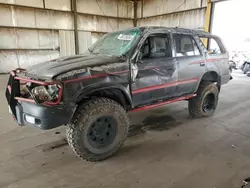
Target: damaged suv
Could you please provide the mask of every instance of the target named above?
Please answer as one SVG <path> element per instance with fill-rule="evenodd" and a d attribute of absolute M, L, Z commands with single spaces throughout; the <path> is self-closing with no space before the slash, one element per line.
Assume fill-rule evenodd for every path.
<path fill-rule="evenodd" d="M 151 27 L 140 27 L 106 34 L 99 40 L 84 54 L 58 58 L 51 61 L 35 65 L 27 69 L 17 69 L 11 72 L 7 86 L 6 93 L 9 109 L 15 120 L 20 126 L 29 125 L 45 129 L 51 129 L 63 125 L 67 126 L 67 135 L 68 143 L 78 156 L 89 161 L 96 161 L 103 160 L 113 155 L 123 144 L 128 133 L 129 123 L 127 112 L 135 112 L 187 99 L 190 115 L 194 117 L 205 117 L 210 116 L 214 113 L 217 106 L 219 92 L 222 85 L 227 83 L 231 78 L 229 71 L 229 58 L 226 49 L 218 37 L 202 31 L 177 28 Z"/>

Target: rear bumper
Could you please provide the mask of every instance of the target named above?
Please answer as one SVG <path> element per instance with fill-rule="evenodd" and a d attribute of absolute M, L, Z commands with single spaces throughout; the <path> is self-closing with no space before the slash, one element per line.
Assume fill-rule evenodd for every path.
<path fill-rule="evenodd" d="M 21 101 L 16 103 L 18 104 L 15 106 L 16 114 L 16 120 L 19 125 L 24 126 L 33 126 L 45 130 L 51 129 L 62 125 L 68 124 L 72 117 L 75 111 L 76 107 L 77 106 L 72 104 L 64 105 L 48 106 L 44 106 L 28 102 Z M 30 118 L 34 119 L 34 120 L 31 124 L 30 120 Z"/>

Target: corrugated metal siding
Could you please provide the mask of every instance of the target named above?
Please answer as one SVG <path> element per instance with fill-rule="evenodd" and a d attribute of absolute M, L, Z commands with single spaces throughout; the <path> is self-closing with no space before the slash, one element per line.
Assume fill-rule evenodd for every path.
<path fill-rule="evenodd" d="M 2 18 L 0 24 L 0 41 L 3 41 L 0 45 L 1 54 L 0 55 L 0 65 L 1 63 L 0 73 L 3 72 L 9 71 L 17 67 L 23 66 L 25 68 L 33 63 L 45 61 L 52 58 L 51 53 L 55 53 L 58 54 L 52 57 L 59 57 L 59 49 L 56 53 L 52 50 L 60 48 L 60 55 L 62 56 L 75 54 L 75 49 L 73 17 L 73 13 L 69 12 L 71 9 L 71 0 L 45 0 L 45 8 L 50 10 L 40 9 L 44 7 L 43 0 L 0 0 L 0 3 L 5 3 L 6 5 L 0 4 L 0 17 Z M 133 20 L 110 18 L 101 16 L 102 15 L 107 16 L 133 18 L 133 4 L 131 1 L 123 0 L 98 0 L 102 9 L 104 14 L 94 0 L 78 0 L 78 3 L 77 7 L 79 12 L 94 14 L 99 14 L 100 16 L 81 14 L 78 14 L 79 46 L 81 52 L 84 51 L 104 33 L 126 28 L 133 26 Z M 29 7 L 21 7 L 18 5 L 27 6 Z M 52 9 L 60 10 L 58 11 L 53 11 Z M 45 56 L 47 52 L 49 56 Z"/>
<path fill-rule="evenodd" d="M 175 27 L 194 28 L 198 29 L 202 29 L 204 28 L 205 20 L 205 15 L 206 9 L 199 9 L 201 10 L 196 10 L 184 12 L 177 13 L 161 16 L 149 18 L 139 19 L 138 22 L 138 26 L 156 26 Z"/>
<path fill-rule="evenodd" d="M 87 15 L 78 15 L 78 28 L 79 30 L 92 31 L 106 32 L 110 32 L 125 28 L 133 27 L 133 20 L 118 20 L 114 18 L 101 17 L 97 16 Z"/>
<path fill-rule="evenodd" d="M 91 32 L 86 32 L 80 31 L 78 32 L 79 42 L 79 53 L 84 53 L 92 43 L 92 39 Z"/>
<path fill-rule="evenodd" d="M 53 31 L 54 30 L 34 30 L 28 29 L 8 28 L 1 28 L 0 31 L 0 41 L 2 41 L 2 43 L 0 43 L 0 49 L 55 49 L 59 47 L 59 35 L 57 30 Z"/>
<path fill-rule="evenodd" d="M 118 17 L 133 18 L 134 16 L 134 3 L 130 1 L 124 0 L 119 0 L 118 3 L 119 3 L 118 6 Z"/>
<path fill-rule="evenodd" d="M 60 30 L 59 33 L 60 49 L 60 56 L 74 55 L 75 53 L 75 44 L 74 39 L 75 41 L 74 32 L 72 31 L 64 31 Z"/>
<path fill-rule="evenodd" d="M 17 7 L 6 5 L 4 6 L 0 6 L 0 13 L 1 21 L 1 26 L 9 26 L 14 27 L 12 26 L 21 27 L 36 28 L 57 29 L 73 29 L 73 18 L 71 13 L 67 12 L 58 12 L 50 10 L 46 10 L 36 9 L 31 8 Z"/>
<path fill-rule="evenodd" d="M 17 51 L 18 57 L 18 59 L 20 67 L 25 68 L 30 67 L 32 65 L 39 63 L 48 61 L 52 59 L 58 58 L 59 56 L 59 51 L 55 50 L 56 51 L 33 51 L 27 50 L 29 51 Z"/>
<path fill-rule="evenodd" d="M 71 9 L 71 0 L 45 0 L 45 8 L 59 10 L 70 11 Z"/>
<path fill-rule="evenodd" d="M 206 7 L 207 5 L 207 0 L 202 0 L 202 7 Z"/>
<path fill-rule="evenodd" d="M 94 32 L 91 33 L 92 39 L 92 44 L 93 44 L 104 35 L 100 33 L 92 33 Z"/>
<path fill-rule="evenodd" d="M 21 66 L 25 68 L 30 65 L 48 60 L 59 56 L 59 51 L 53 51 L 60 45 L 60 56 L 75 54 L 75 50 L 73 16 L 73 12 L 66 12 L 71 10 L 71 0 L 45 0 L 45 8 L 50 9 L 55 9 L 61 11 L 43 10 L 43 0 L 0 0 L 0 3 L 5 3 L 11 5 L 0 5 L 0 15 L 1 19 L 0 26 L 5 27 L 0 29 L 0 41 L 5 41 L 0 44 L 0 72 L 5 72 Z M 80 52 L 82 52 L 103 35 L 104 33 L 133 27 L 133 20 L 115 18 L 116 17 L 133 18 L 133 3 L 129 0 L 98 0 L 100 8 L 95 0 L 77 0 L 78 17 L 79 41 Z M 149 18 L 139 19 L 138 26 L 148 25 L 171 26 L 177 26 L 193 28 L 200 28 L 204 26 L 205 10 L 190 11 Z M 184 10 L 196 8 L 200 6 L 206 6 L 206 0 L 168 0 L 164 1 L 160 0 L 144 0 L 143 16 L 152 16 Z M 138 17 L 140 18 L 141 14 L 141 1 L 138 2 Z M 18 7 L 17 5 L 29 6 L 35 8 Z M 88 15 L 85 14 L 96 14 L 100 16 Z M 114 18 L 102 17 L 104 16 L 110 16 Z M 22 27 L 20 28 L 10 28 L 8 27 Z"/>
<path fill-rule="evenodd" d="M 26 68 L 30 66 L 38 63 L 47 61 L 53 59 L 58 58 L 59 56 L 59 51 L 45 51 L 47 50 L 37 51 L 28 50 L 22 51 L 23 50 L 10 51 L 12 50 L 8 51 L 4 50 L 5 51 L 0 50 L 0 72 L 2 73 L 6 73 L 12 70 L 18 68 L 16 67 Z"/>
<path fill-rule="evenodd" d="M 0 49 L 0 73 L 6 73 L 11 71 L 12 70 L 17 69 L 15 68 L 19 67 L 19 63 L 18 63 L 16 51 L 1 51 Z"/>
<path fill-rule="evenodd" d="M 137 7 L 137 18 L 142 18 L 143 15 L 141 14 L 143 13 L 142 10 L 142 1 L 139 1 Z"/>
<path fill-rule="evenodd" d="M 96 15 L 103 15 L 117 17 L 117 16 L 120 17 L 133 18 L 133 4 L 131 1 L 123 0 L 98 0 L 98 5 L 96 0 L 78 0 L 77 3 L 77 8 L 78 12 L 83 13 L 91 14 Z M 117 8 L 118 6 L 118 10 Z"/>
<path fill-rule="evenodd" d="M 26 6 L 34 7 L 43 8 L 43 0 L 0 0 L 0 3 L 12 4 Z"/>
<path fill-rule="evenodd" d="M 117 29 L 115 30 L 121 30 L 134 27 L 133 22 L 133 20 L 117 20 Z"/>
<path fill-rule="evenodd" d="M 190 10 L 191 9 L 200 8 L 201 6 L 201 0 L 185 0 L 187 1 L 179 0 L 166 0 L 168 1 L 160 0 L 144 0 L 143 9 L 143 15 L 144 17 L 148 17 L 163 14 L 170 13 L 178 11 Z"/>

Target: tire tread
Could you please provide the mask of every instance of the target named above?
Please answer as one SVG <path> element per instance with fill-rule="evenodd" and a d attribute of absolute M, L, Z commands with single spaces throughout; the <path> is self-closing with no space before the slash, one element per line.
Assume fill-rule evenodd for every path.
<path fill-rule="evenodd" d="M 97 99 L 92 99 L 81 104 L 79 106 L 75 113 L 74 117 L 73 117 L 71 122 L 67 125 L 66 134 L 69 146 L 71 147 L 77 156 L 87 161 L 95 162 L 98 161 L 103 160 L 107 158 L 112 156 L 123 144 L 126 138 L 128 133 L 129 121 L 125 110 L 121 105 L 114 101 L 110 99 L 106 98 L 95 98 Z M 112 150 L 112 152 L 105 156 L 100 155 L 96 155 L 90 152 L 89 152 L 87 148 L 82 148 L 78 141 L 82 139 L 79 138 L 79 133 L 80 131 L 84 131 L 84 127 L 82 126 L 89 120 L 87 119 L 91 119 L 93 112 L 102 111 L 102 110 L 107 108 L 107 106 L 109 106 L 115 108 L 125 119 L 125 128 L 124 137 L 119 143 L 117 147 Z"/>
<path fill-rule="evenodd" d="M 217 96 L 216 106 L 217 108 L 218 94 L 218 87 L 214 84 L 210 82 L 206 81 L 202 81 L 204 82 L 201 82 L 197 92 L 197 96 L 189 100 L 189 104 L 188 106 L 189 112 L 192 117 L 201 118 L 199 117 L 204 117 L 208 116 L 203 114 L 201 110 L 201 102 L 204 96 L 204 91 L 209 87 L 211 87 L 211 91 L 214 88 L 217 94 L 216 98 Z"/>

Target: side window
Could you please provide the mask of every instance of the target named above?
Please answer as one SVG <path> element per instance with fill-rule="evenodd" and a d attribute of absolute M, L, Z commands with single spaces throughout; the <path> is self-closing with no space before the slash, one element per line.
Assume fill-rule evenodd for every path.
<path fill-rule="evenodd" d="M 190 56 L 194 56 L 199 55 L 201 54 L 197 45 L 195 41 L 192 37 L 188 35 L 177 34 L 173 36 L 175 37 L 174 38 L 176 49 L 176 55 L 177 57 Z"/>
<path fill-rule="evenodd" d="M 170 41 L 168 35 L 160 34 L 156 34 L 158 35 L 150 35 L 144 42 L 144 43 L 141 48 L 142 56 L 143 59 L 148 58 L 156 58 L 169 57 L 173 56 L 171 54 L 171 48 Z"/>
<path fill-rule="evenodd" d="M 214 38 L 200 37 L 200 39 L 203 43 L 203 44 L 206 49 L 209 55 L 210 54 L 222 54 L 223 52 L 223 50 L 218 43 Z"/>

